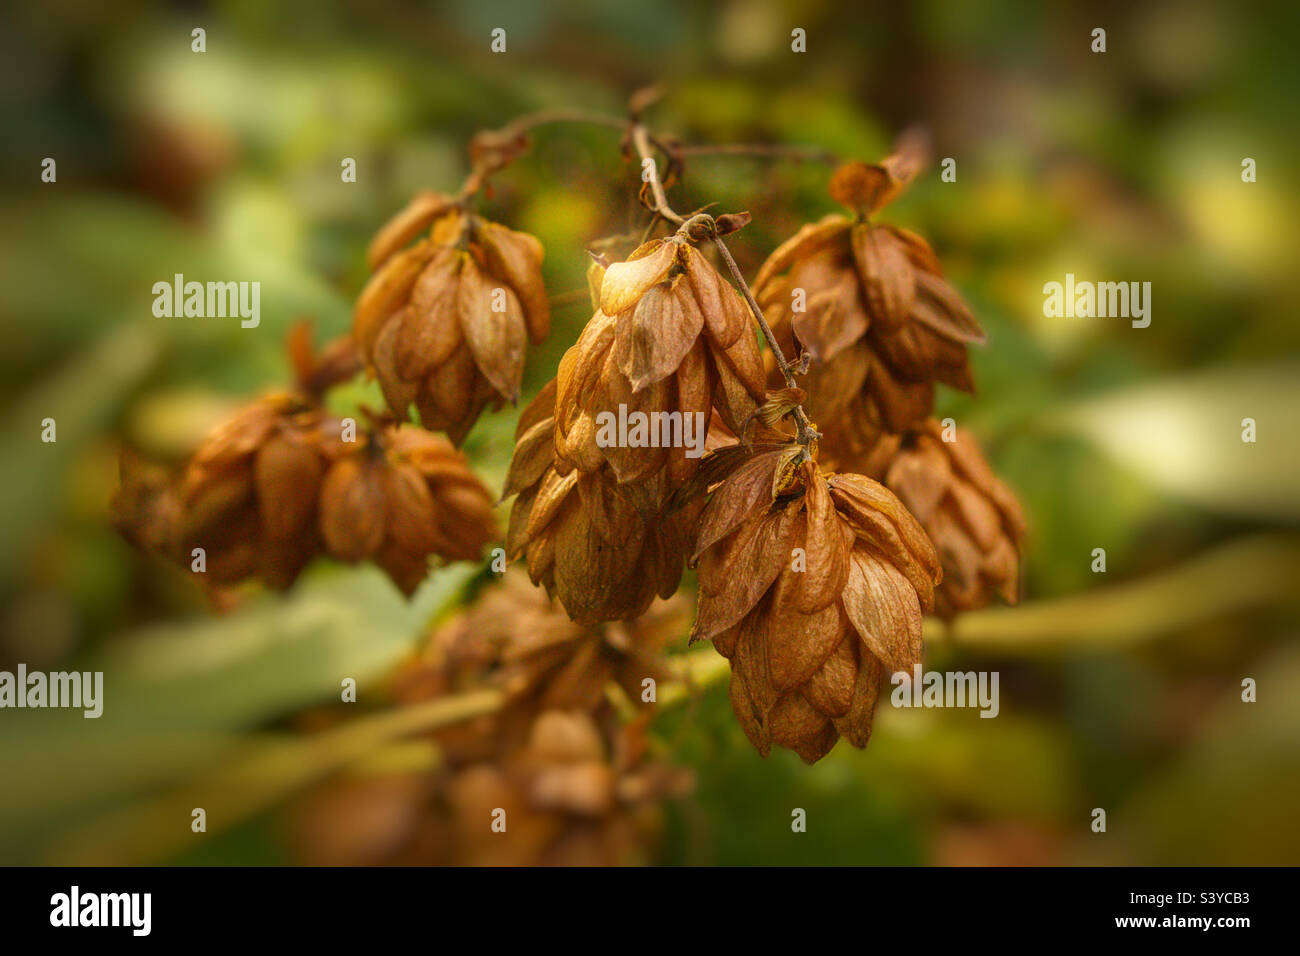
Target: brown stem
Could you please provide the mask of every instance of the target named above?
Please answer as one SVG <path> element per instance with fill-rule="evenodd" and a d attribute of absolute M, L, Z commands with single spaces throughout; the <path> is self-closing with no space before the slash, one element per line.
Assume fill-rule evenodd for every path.
<path fill-rule="evenodd" d="M 715 234 L 712 239 L 759 325 L 789 388 L 797 388 L 791 365 L 786 358 L 762 311 L 723 239 Z M 820 434 L 811 424 L 801 404 L 793 409 L 798 431 L 798 441 L 807 448 Z"/>
<path fill-rule="evenodd" d="M 654 211 L 663 218 L 677 225 L 681 225 L 685 220 L 670 207 L 656 168 L 652 168 L 651 177 L 649 182 L 654 200 Z M 651 148 L 652 140 L 645 127 L 640 122 L 632 126 L 631 134 L 633 145 L 643 162 L 647 159 L 653 160 Z"/>
<path fill-rule="evenodd" d="M 807 161 L 837 165 L 841 160 L 834 154 L 822 148 L 813 146 L 755 143 L 743 143 L 739 144 L 717 144 L 683 145 L 676 148 L 678 156 L 746 156 L 760 158 L 788 159 L 798 162 Z"/>
<path fill-rule="evenodd" d="M 652 171 L 650 183 L 654 202 L 654 211 L 660 216 L 681 226 L 684 232 L 694 233 L 698 225 L 700 233 L 714 243 L 759 325 L 789 388 L 797 388 L 792 369 L 762 311 L 722 237 L 718 234 L 714 217 L 704 213 L 697 214 L 686 220 L 671 209 L 656 173 Z M 807 453 L 810 446 L 820 435 L 812 425 L 800 404 L 793 411 L 797 427 L 797 439 Z M 651 158 L 650 138 L 643 125 L 637 122 L 632 129 L 632 141 L 641 159 Z"/>
<path fill-rule="evenodd" d="M 624 118 L 581 109 L 552 108 L 521 115 L 496 131 L 494 134 L 510 140 L 540 126 L 568 122 L 602 126 L 622 131 L 627 129 L 628 121 Z"/>
<path fill-rule="evenodd" d="M 551 109 L 522 116 L 488 135 L 491 140 L 504 145 L 512 143 L 537 126 L 558 122 L 580 122 L 628 130 L 632 144 L 641 161 L 654 158 L 654 149 L 661 150 L 671 161 L 687 149 L 699 154 L 711 151 L 721 154 L 744 155 L 794 155 L 803 149 L 806 158 L 817 158 L 827 161 L 833 160 L 829 153 L 804 147 L 767 146 L 763 144 L 740 144 L 730 147 L 677 147 L 675 151 L 651 135 L 647 128 L 635 116 L 631 121 L 583 110 Z M 792 368 L 723 239 L 718 234 L 714 217 L 702 213 L 685 218 L 672 209 L 655 167 L 649 181 L 653 202 L 652 211 L 662 219 L 687 229 L 698 223 L 703 236 L 714 243 L 759 325 L 789 388 L 797 388 Z M 800 404 L 793 411 L 797 426 L 797 438 L 806 450 L 820 436 Z M 486 170 L 477 170 L 471 176 L 475 191 L 488 174 Z"/>

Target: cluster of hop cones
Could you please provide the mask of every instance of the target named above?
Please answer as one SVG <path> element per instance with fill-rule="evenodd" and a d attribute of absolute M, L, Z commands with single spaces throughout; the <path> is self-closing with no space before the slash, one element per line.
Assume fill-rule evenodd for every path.
<path fill-rule="evenodd" d="M 503 497 L 514 496 L 503 550 L 551 600 L 514 568 L 428 643 L 392 682 L 394 699 L 407 703 L 488 683 L 505 691 L 498 713 L 439 733 L 437 771 L 339 784 L 312 796 L 302 832 L 323 832 L 332 816 L 376 805 L 380 831 L 357 845 L 307 839 L 328 860 L 490 862 L 506 851 L 521 861 L 606 861 L 637 846 L 656 800 L 685 790 L 685 776 L 646 761 L 645 708 L 635 720 L 609 706 L 608 685 L 622 686 L 634 704 L 671 637 L 688 631 L 680 588 L 685 568 L 694 568 L 698 598 L 691 640 L 708 640 L 731 664 L 731 705 L 746 736 L 763 755 L 780 745 L 815 763 L 842 737 L 865 747 L 880 684 L 920 661 L 922 619 L 1017 599 L 1025 521 L 1014 495 L 995 477 L 970 435 L 934 420 L 935 383 L 973 391 L 967 348 L 984 337 L 923 237 L 874 219 L 918 171 L 917 151 L 909 143 L 879 164 L 848 163 L 831 177 L 830 195 L 849 210 L 806 226 L 772 253 L 749 288 L 728 280 L 715 264 L 722 238 L 748 218 L 695 216 L 616 263 L 600 258 L 589 273 L 594 313 L 550 381 L 521 413 Z M 254 578 L 286 588 L 315 554 L 377 562 L 407 595 L 426 577 L 429 560 L 476 560 L 498 537 L 490 495 L 457 449 L 483 410 L 518 400 L 527 345 L 544 339 L 550 322 L 538 240 L 477 216 L 469 199 L 422 192 L 380 231 L 369 249 L 373 276 L 359 296 L 352 337 L 315 355 L 298 332 L 290 346 L 298 381 L 293 391 L 261 398 L 206 440 L 182 468 L 164 473 L 127 458 L 115 507 L 119 527 L 137 543 L 186 566 L 203 549 L 209 585 Z M 602 415 L 695 416 L 706 432 L 702 459 L 679 444 L 610 442 L 601 430 Z M 323 410 L 322 393 L 363 368 L 377 379 L 387 406 L 348 441 L 345 422 Z M 487 809 L 514 808 L 513 850 L 482 839 L 485 826 L 461 826 Z"/>

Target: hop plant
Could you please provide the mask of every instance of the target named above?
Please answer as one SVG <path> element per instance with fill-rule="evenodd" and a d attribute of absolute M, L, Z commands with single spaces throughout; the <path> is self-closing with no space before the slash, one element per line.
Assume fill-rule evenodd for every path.
<path fill-rule="evenodd" d="M 672 238 L 644 243 L 623 262 L 608 266 L 601 281 L 598 310 L 560 363 L 556 399 L 556 456 L 585 472 L 596 471 L 608 462 L 620 483 L 636 482 L 667 466 L 672 484 L 681 483 L 693 469 L 682 448 L 641 448 L 601 447 L 597 420 L 603 412 L 617 416 L 621 405 L 631 412 L 701 414 L 706 424 L 714 406 L 730 429 L 737 432 L 765 397 L 764 370 L 745 304 L 737 293 L 688 241 L 686 230 L 679 230 Z"/>
<path fill-rule="evenodd" d="M 575 623 L 518 569 L 512 567 L 497 585 L 484 590 L 470 605 L 435 628 L 412 657 L 400 665 L 390 680 L 393 695 L 405 704 L 486 686 L 502 689 L 507 698 L 503 706 L 489 715 L 440 732 L 439 745 L 456 759 L 484 759 L 508 744 L 522 742 L 534 716 L 541 710 L 577 710 L 602 717 L 610 714 L 610 687 L 616 685 L 626 706 L 644 710 L 643 683 L 648 677 L 658 683 L 667 677 L 662 651 L 668 643 L 686 633 L 693 609 L 682 593 L 655 603 L 634 620 L 587 625 Z"/>
<path fill-rule="evenodd" d="M 300 862 L 319 865 L 606 866 L 645 862 L 664 831 L 663 801 L 684 797 L 694 787 L 691 772 L 647 759 L 637 724 L 619 732 L 611 731 L 580 710 L 544 710 L 532 720 L 525 742 L 496 757 L 447 767 L 435 774 L 392 772 L 378 776 L 335 780 L 315 789 L 294 806 L 290 826 L 291 843 Z M 484 823 L 498 817 L 508 822 L 504 830 L 495 832 Z"/>
<path fill-rule="evenodd" d="M 851 211 L 806 226 L 767 257 L 750 289 L 723 239 L 749 223 L 748 212 L 676 214 L 664 191 L 682 171 L 682 156 L 639 121 L 648 99 L 634 98 L 623 141 L 646 161 L 658 149 L 669 157 L 666 180 L 646 179 L 638 197 L 649 214 L 638 245 L 620 262 L 595 253 L 587 274 L 593 311 L 551 380 L 520 414 L 502 498 L 514 497 L 504 544 L 513 567 L 435 629 L 383 688 L 399 707 L 482 688 L 498 703 L 426 734 L 435 757 L 426 768 L 325 784 L 307 800 L 295 824 L 310 862 L 622 863 L 651 846 L 660 803 L 689 790 L 689 775 L 647 759 L 646 727 L 655 708 L 637 706 L 642 681 L 678 674 L 664 650 L 686 628 L 690 604 L 679 591 L 685 567 L 695 568 L 699 594 L 690 641 L 708 641 L 729 663 L 731 710 L 761 755 L 783 746 L 813 764 L 842 738 L 866 747 L 882 680 L 921 662 L 923 618 L 1018 599 L 1025 517 L 965 432 L 949 443 L 932 417 L 936 383 L 973 391 L 968 345 L 984 342 L 979 326 L 920 235 L 872 219 L 915 178 L 923 149 L 913 137 L 879 164 L 844 163 L 831 178 L 830 195 Z M 184 565 L 194 547 L 208 552 L 208 582 L 219 587 L 251 578 L 284 589 L 316 555 L 378 564 L 408 597 L 427 575 L 431 561 L 478 561 L 497 533 L 492 497 L 458 449 L 485 408 L 518 402 L 527 348 L 548 335 L 550 316 L 539 240 L 478 215 L 476 201 L 528 146 L 529 119 L 473 137 L 470 174 L 456 196 L 425 190 L 377 231 L 366 254 L 372 274 L 355 303 L 351 334 L 316 353 L 303 326 L 289 340 L 295 387 L 257 399 L 208 437 L 176 473 L 126 454 L 114 508 L 118 526 L 134 543 Z M 377 381 L 388 410 L 360 409 L 369 426 L 347 442 L 325 393 L 364 370 Z M 676 441 L 612 441 L 610 423 L 634 418 L 677 425 Z M 481 825 L 498 809 L 509 815 L 508 840 Z M 598 249 L 629 249 L 636 234 L 596 239 Z M 686 422 L 700 423 L 694 455 L 686 452 Z"/>
<path fill-rule="evenodd" d="M 506 544 L 509 559 L 525 558 L 532 581 L 545 587 L 575 620 L 588 624 L 640 616 L 657 596 L 667 598 L 677 590 L 690 543 L 690 513 L 670 513 L 665 506 L 671 490 L 668 470 L 656 472 L 637 483 L 621 484 L 610 463 L 584 474 L 557 453 L 555 406 L 556 384 L 553 380 L 520 416 L 516 446 L 503 494 L 518 494 L 512 510 Z"/>
<path fill-rule="evenodd" d="M 920 163 L 920 144 L 906 138 L 900 150 L 877 165 L 849 164 L 838 170 L 830 185 L 833 198 L 855 211 L 855 218 L 836 213 L 805 227 L 775 250 L 759 270 L 753 288 L 783 348 L 803 347 L 812 362 L 801 386 L 806 390 L 808 414 L 830 426 L 824 445 L 834 454 L 866 454 L 880 441 L 921 423 L 933 410 L 935 381 L 969 392 L 975 388 L 965 347 L 985 341 L 981 329 L 956 291 L 943 278 L 941 268 L 928 242 L 908 229 L 871 223 L 870 217 L 900 193 L 913 178 Z M 799 290 L 804 308 L 796 312 Z"/>
<path fill-rule="evenodd" d="M 383 423 L 346 441 L 343 421 L 322 409 L 320 391 L 354 374 L 358 366 L 349 343 L 333 343 L 318 356 L 311 352 L 305 325 L 290 333 L 289 354 L 298 376 L 297 390 L 270 393 L 246 405 L 204 438 L 176 474 L 128 453 L 122 457 L 122 484 L 111 505 L 114 522 L 129 540 L 199 574 L 208 588 L 222 588 L 254 577 L 275 590 L 288 588 L 312 559 L 323 552 L 347 563 L 373 559 L 408 597 L 427 574 L 430 556 L 445 560 L 476 560 L 497 532 L 491 494 L 469 468 L 466 460 L 445 438 L 411 427 Z M 191 561 L 200 552 L 202 564 Z"/>
<path fill-rule="evenodd" d="M 927 531 L 942 560 L 945 578 L 936 596 L 936 612 L 944 618 L 986 606 L 996 594 L 1009 604 L 1018 603 L 1020 555 L 1027 529 L 1022 509 L 1013 492 L 994 474 L 972 436 L 958 428 L 950 441 L 944 440 L 942 425 L 931 419 L 906 437 L 883 478 Z"/>
<path fill-rule="evenodd" d="M 124 533 L 182 566 L 190 566 L 192 555 L 201 554 L 204 579 L 216 586 L 230 585 L 252 576 L 272 587 L 287 588 L 321 547 L 317 522 L 320 484 L 332 448 L 327 416 L 292 393 L 272 393 L 249 404 L 212 432 L 201 444 L 178 475 L 172 480 L 155 478 L 147 506 L 133 490 L 141 487 L 143 463 L 131 456 L 123 457 L 123 488 L 112 505 L 115 520 Z"/>
<path fill-rule="evenodd" d="M 646 242 L 622 262 L 597 271 L 592 280 L 597 309 L 576 343 L 561 360 L 558 376 L 522 415 L 504 495 L 517 494 L 507 542 L 508 556 L 525 556 L 532 579 L 556 596 L 576 621 L 591 622 L 636 617 L 658 596 L 667 597 L 677 588 L 691 540 L 690 525 L 699 508 L 668 509 L 669 499 L 694 473 L 700 461 L 687 457 L 684 444 L 625 447 L 601 441 L 603 422 L 626 415 L 699 417 L 701 449 L 714 414 L 735 432 L 752 418 L 764 396 L 763 367 L 744 301 L 690 243 L 690 230 L 684 227 L 668 239 Z"/>
<path fill-rule="evenodd" d="M 477 560 L 497 533 L 491 494 L 470 470 L 464 457 L 442 437 L 406 425 L 389 427 L 367 437 L 357 450 L 334 461 L 321 482 L 321 532 L 328 550 L 335 558 L 354 563 L 372 558 L 407 596 L 411 595 L 428 573 L 428 560 L 432 556 L 447 560 Z"/>
<path fill-rule="evenodd" d="M 537 239 L 468 213 L 448 197 L 425 191 L 381 229 L 370 246 L 369 261 L 375 272 L 357 300 L 353 329 L 355 342 L 376 376 L 391 410 L 403 420 L 414 403 L 425 428 L 445 431 L 459 446 L 485 407 L 518 400 L 527 342 L 541 343 L 549 329 L 549 306 L 540 269 L 544 249 Z M 402 248 L 431 225 L 430 236 Z"/>
<path fill-rule="evenodd" d="M 691 639 L 709 639 L 731 663 L 730 697 L 734 713 L 752 744 L 766 757 L 774 743 L 793 750 L 810 764 L 824 756 L 842 735 L 859 748 L 868 742 L 878 687 L 885 672 L 909 671 L 921 658 L 921 615 L 932 608 L 933 590 L 941 577 L 938 559 L 924 531 L 893 494 L 874 481 L 858 475 L 824 475 L 813 460 L 800 460 L 802 449 L 794 445 L 756 453 L 717 486 L 702 514 L 695 559 L 699 569 L 700 604 Z"/>

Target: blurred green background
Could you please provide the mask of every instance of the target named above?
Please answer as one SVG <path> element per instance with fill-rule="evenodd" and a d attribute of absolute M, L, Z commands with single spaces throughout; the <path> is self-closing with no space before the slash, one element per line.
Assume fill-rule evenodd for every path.
<path fill-rule="evenodd" d="M 95 722 L 68 711 L 0 711 L 0 862 L 286 862 L 275 787 L 230 785 L 244 811 L 192 837 L 188 817 L 155 820 L 152 841 L 131 822 L 254 754 L 290 776 L 311 761 L 286 728 L 302 708 L 335 699 L 340 672 L 367 682 L 384 674 L 476 569 L 439 571 L 409 606 L 375 570 L 316 565 L 286 597 L 252 594 L 234 613 L 216 618 L 183 575 L 133 552 L 105 521 L 122 443 L 176 461 L 239 400 L 288 378 L 282 338 L 294 319 L 313 317 L 318 341 L 347 330 L 370 234 L 418 188 L 454 189 L 465 174 L 468 136 L 538 107 L 573 106 L 619 113 L 633 89 L 660 80 L 668 93 L 646 120 L 690 143 L 808 143 L 871 162 L 913 121 L 932 130 L 936 156 L 957 159 L 957 182 L 943 184 L 934 165 L 884 217 L 927 235 L 990 336 L 973 357 L 980 395 L 942 394 L 939 409 L 975 432 L 1031 517 L 1025 607 L 976 615 L 931 641 L 928 668 L 999 670 L 1002 712 L 881 710 L 869 750 L 841 747 L 813 769 L 783 751 L 764 762 L 746 744 L 719 685 L 664 715 L 656 730 L 700 773 L 696 796 L 674 809 L 662 860 L 680 863 L 1300 863 L 1300 657 L 1295 640 L 1300 543 L 1294 430 L 1300 418 L 1300 312 L 1295 304 L 1297 7 L 1219 3 L 720 3 L 339 3 L 89 4 L 56 0 L 9 6 L 0 42 L 4 201 L 0 213 L 0 402 L 0 668 L 106 670 L 106 714 Z M 632 224 L 634 168 L 620 159 L 616 132 L 565 125 L 538 131 L 533 152 L 499 177 L 484 213 L 541 238 L 551 293 L 583 289 L 587 245 Z M 833 210 L 819 165 L 703 156 L 690 159 L 673 205 L 751 211 L 755 221 L 730 244 L 747 275 L 798 225 Z M 262 323 L 153 317 L 151 286 L 174 275 L 262 282 Z M 1044 318 L 1042 283 L 1077 278 L 1153 283 L 1151 327 L 1116 319 Z M 509 457 L 515 412 L 483 418 L 466 444 L 477 471 L 497 489 Z M 542 385 L 588 316 L 579 297 L 556 309 L 551 338 L 529 358 L 528 392 Z M 790 808 L 809 810 L 808 833 L 790 834 Z M 358 385 L 337 400 L 378 402 L 376 388 Z M 1108 833 L 1090 832 L 1092 808 L 1108 810 Z M 57 444 L 39 441 L 44 417 L 57 419 Z M 807 53 L 790 52 L 791 29 L 807 30 Z M 1107 29 L 1107 53 L 1089 51 L 1094 27 Z M 1244 677 L 1258 681 L 1258 703 L 1240 701 Z M 340 182 L 342 158 L 356 159 L 357 183 Z M 43 158 L 57 159 L 57 183 L 40 181 Z M 1091 572 L 1093 548 L 1107 549 L 1107 573 Z M 1257 420 L 1258 442 L 1240 441 L 1244 417 Z M 507 30 L 507 52 L 489 52 L 495 27 Z M 1257 161 L 1258 182 L 1242 183 L 1242 158 Z M 206 29 L 206 53 L 191 52 L 193 28 Z"/>

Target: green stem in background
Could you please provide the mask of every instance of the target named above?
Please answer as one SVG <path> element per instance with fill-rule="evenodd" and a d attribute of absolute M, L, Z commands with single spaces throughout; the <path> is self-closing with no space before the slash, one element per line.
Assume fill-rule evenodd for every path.
<path fill-rule="evenodd" d="M 496 712 L 506 697 L 497 689 L 486 689 L 433 700 L 355 720 L 313 736 L 257 741 L 232 761 L 197 776 L 175 788 L 65 831 L 45 853 L 47 862 L 80 865 L 129 865 L 173 858 L 192 848 L 195 841 L 240 825 L 314 783 L 372 756 L 387 743 Z M 194 807 L 205 809 L 208 832 L 194 835 L 186 824 Z M 158 820 L 175 821 L 175 825 L 159 826 Z"/>
<path fill-rule="evenodd" d="M 1130 583 L 1013 608 L 993 608 L 960 616 L 951 624 L 927 618 L 925 634 L 930 643 L 975 652 L 1025 657 L 1094 648 L 1102 650 L 1135 646 L 1218 616 L 1296 601 L 1294 583 L 1300 576 L 1300 539 L 1283 535 L 1258 535 L 1230 542 L 1174 568 Z M 494 712 L 506 699 L 502 692 L 489 689 L 440 698 L 362 719 L 316 735 L 259 745 L 252 754 L 205 773 L 173 789 L 66 831 L 46 853 L 43 862 L 68 865 L 149 863 L 172 858 L 190 848 L 195 837 L 184 824 L 194 806 L 208 809 L 208 836 L 243 823 L 331 773 L 356 767 L 402 740 Z M 672 707 L 727 678 L 730 664 L 710 647 L 666 659 L 673 679 L 659 686 L 658 706 Z M 180 821 L 160 828 L 159 819 Z"/>

